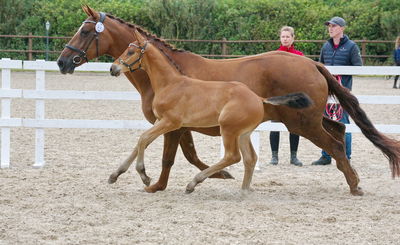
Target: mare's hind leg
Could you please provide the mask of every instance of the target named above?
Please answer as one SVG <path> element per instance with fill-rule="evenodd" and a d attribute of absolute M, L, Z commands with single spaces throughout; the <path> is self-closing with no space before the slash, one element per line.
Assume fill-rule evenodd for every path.
<path fill-rule="evenodd" d="M 209 167 L 209 166 L 205 164 L 198 158 L 194 145 L 192 136 L 191 131 L 187 130 L 182 134 L 180 141 L 180 145 L 182 149 L 182 151 L 186 159 L 192 164 L 198 168 L 198 169 L 203 170 Z M 210 176 L 210 178 L 232 179 L 234 179 L 234 177 L 228 172 L 224 170 L 222 170 Z"/>
<path fill-rule="evenodd" d="M 257 161 L 257 156 L 250 139 L 251 132 L 250 132 L 240 136 L 239 141 L 239 147 L 243 157 L 243 161 L 245 169 L 244 178 L 243 177 L 242 188 L 244 190 L 249 190 L 253 175 L 255 166 Z"/>
<path fill-rule="evenodd" d="M 190 193 L 193 192 L 196 185 L 202 182 L 207 178 L 213 174 L 223 169 L 224 168 L 240 161 L 241 158 L 239 150 L 238 141 L 238 135 L 231 133 L 222 133 L 224 146 L 225 148 L 225 153 L 223 158 L 217 164 L 213 165 L 197 174 L 191 182 L 187 185 L 186 189 L 186 193 Z"/>
<path fill-rule="evenodd" d="M 309 125 L 307 131 L 302 134 L 305 137 L 312 141 L 316 145 L 323 149 L 329 154 L 336 160 L 337 168 L 342 171 L 350 188 L 351 194 L 356 195 L 363 195 L 363 191 L 358 186 L 359 182 L 359 178 L 357 173 L 350 164 L 350 162 L 347 158 L 345 152 L 344 137 L 337 139 L 322 128 L 321 125 Z M 313 130 L 308 130 L 311 128 Z M 339 136 L 339 133 L 336 135 Z"/>
<path fill-rule="evenodd" d="M 324 117 L 323 118 L 322 125 L 326 131 L 336 139 L 336 140 L 341 141 L 344 139 L 345 131 L 345 126 L 344 124 L 334 120 Z"/>

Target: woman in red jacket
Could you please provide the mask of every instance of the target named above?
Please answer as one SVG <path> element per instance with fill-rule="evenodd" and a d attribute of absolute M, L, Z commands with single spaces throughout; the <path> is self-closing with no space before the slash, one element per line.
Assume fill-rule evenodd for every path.
<path fill-rule="evenodd" d="M 283 51 L 288 52 L 299 55 L 304 56 L 303 53 L 295 49 L 294 44 L 294 37 L 295 37 L 293 28 L 289 26 L 283 26 L 280 31 L 280 40 L 281 44 L 278 51 Z M 271 131 L 270 134 L 270 142 L 272 154 L 272 158 L 269 164 L 278 165 L 278 153 L 279 145 L 280 131 Z M 294 134 L 290 133 L 289 139 L 290 143 L 290 152 L 291 150 L 290 164 L 297 166 L 303 166 L 302 162 L 298 160 L 297 156 L 297 152 L 299 141 L 299 136 Z"/>

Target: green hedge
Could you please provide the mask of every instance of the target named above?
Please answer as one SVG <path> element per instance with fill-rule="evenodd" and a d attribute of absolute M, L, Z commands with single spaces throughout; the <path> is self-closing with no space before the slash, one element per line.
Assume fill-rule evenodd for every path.
<path fill-rule="evenodd" d="M 47 20 L 51 23 L 50 36 L 72 36 L 77 30 L 86 16 L 81 9 L 81 4 L 87 4 L 97 10 L 109 13 L 125 20 L 142 26 L 160 37 L 174 39 L 216 39 L 241 40 L 278 39 L 278 31 L 282 25 L 289 25 L 295 27 L 297 39 L 304 39 L 315 40 L 328 38 L 324 22 L 335 15 L 342 16 L 348 23 L 347 33 L 351 39 L 386 40 L 393 40 L 400 32 L 400 11 L 397 0 L 248 0 L 97 0 L 38 0 L 34 1 L 26 0 L 0 0 L 0 34 L 26 35 L 31 32 L 35 35 L 45 35 L 45 24 Z M 276 49 L 279 44 L 231 44 L 229 48 L 229 54 L 247 55 Z M 222 47 L 218 44 L 175 43 L 177 47 L 187 49 L 197 53 L 210 54 L 220 54 Z M 27 39 L 0 38 L 0 49 L 27 49 Z M 392 44 L 368 45 L 368 54 L 375 55 L 385 55 L 390 54 L 393 48 Z M 296 47 L 306 54 L 318 54 L 321 44 L 299 43 Z M 51 40 L 50 50 L 61 50 L 65 44 L 65 40 Z M 26 59 L 26 54 L 10 53 L 0 53 L 0 57 L 9 57 L 13 59 Z M 45 40 L 34 39 L 33 49 L 45 50 Z M 35 54 L 35 59 L 44 58 L 44 54 Z M 55 59 L 58 55 L 54 55 L 50 59 Z"/>

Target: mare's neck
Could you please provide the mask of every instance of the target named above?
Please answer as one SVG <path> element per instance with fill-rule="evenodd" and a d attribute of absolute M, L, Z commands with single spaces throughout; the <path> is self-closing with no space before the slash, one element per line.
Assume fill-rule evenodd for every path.
<path fill-rule="evenodd" d="M 159 49 L 152 45 L 148 44 L 143 57 L 142 61 L 144 70 L 146 71 L 150 79 L 151 84 L 153 89 L 155 93 L 165 87 L 174 83 L 178 82 L 183 75 L 172 65 L 168 59 Z"/>
<path fill-rule="evenodd" d="M 121 23 L 114 19 L 108 18 L 107 19 L 110 23 L 107 27 L 110 34 L 109 38 L 111 39 L 110 42 L 108 49 L 105 53 L 109 55 L 116 59 L 122 55 L 122 54 L 128 46 L 129 44 L 135 40 L 133 33 L 130 28 L 126 25 Z M 100 33 L 99 39 L 103 38 L 102 37 Z M 98 47 L 101 48 L 103 47 Z"/>
<path fill-rule="evenodd" d="M 109 55 L 116 59 L 121 56 L 130 43 L 136 40 L 133 33 L 131 28 L 127 25 L 122 23 L 117 20 L 110 18 L 106 18 L 106 27 L 108 30 L 107 37 L 101 37 L 107 34 L 99 34 L 100 42 L 102 38 L 108 38 L 110 43 L 107 50 L 103 53 Z M 143 73 L 136 72 L 134 73 L 128 72 L 124 73 L 131 83 L 141 95 L 143 99 L 148 96 L 152 96 L 152 89 L 147 75 Z M 100 49 L 105 48 L 100 46 Z"/>
<path fill-rule="evenodd" d="M 200 67 L 207 66 L 208 62 L 206 61 L 209 60 L 201 56 L 194 53 L 188 52 L 190 51 L 177 50 L 171 47 L 164 41 L 155 39 L 153 42 L 156 47 L 157 47 L 169 56 L 181 70 L 186 76 L 192 77 L 201 78 L 201 69 L 197 69 Z M 208 69 L 209 67 L 204 68 Z M 149 37 L 148 38 L 149 41 Z"/>

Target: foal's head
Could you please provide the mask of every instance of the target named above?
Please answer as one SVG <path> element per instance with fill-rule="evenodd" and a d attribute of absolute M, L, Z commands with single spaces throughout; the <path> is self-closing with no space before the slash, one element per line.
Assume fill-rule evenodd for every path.
<path fill-rule="evenodd" d="M 141 68 L 142 66 L 141 62 L 146 49 L 148 45 L 148 41 L 147 41 L 135 30 L 136 41 L 129 44 L 127 49 L 123 52 L 121 56 L 114 61 L 110 69 L 111 76 L 119 76 L 121 72 L 129 72 L 127 71 L 133 72 Z"/>

